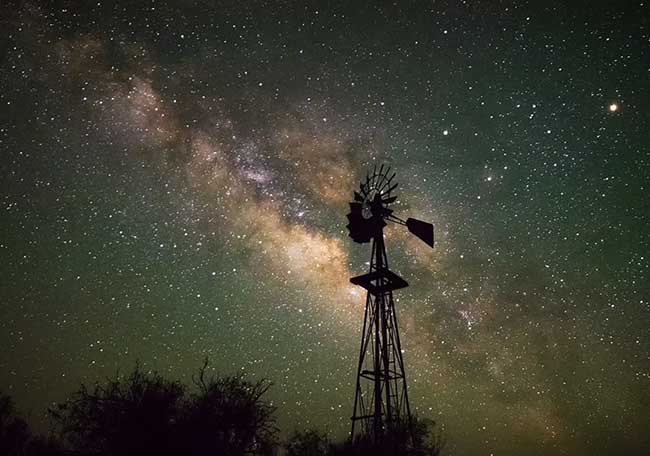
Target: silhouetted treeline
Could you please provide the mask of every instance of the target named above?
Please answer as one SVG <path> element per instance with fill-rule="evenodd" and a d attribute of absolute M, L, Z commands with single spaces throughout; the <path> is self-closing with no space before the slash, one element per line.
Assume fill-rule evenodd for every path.
<path fill-rule="evenodd" d="M 434 423 L 416 419 L 414 437 L 403 430 L 394 430 L 379 447 L 363 441 L 334 444 L 323 434 L 313 430 L 294 433 L 287 441 L 281 442 L 274 418 L 275 408 L 264 397 L 271 384 L 267 381 L 250 382 L 240 377 L 219 377 L 207 375 L 207 361 L 193 378 L 194 388 L 166 379 L 156 372 L 144 372 L 138 364 L 130 374 L 87 387 L 83 385 L 65 401 L 48 410 L 52 425 L 51 434 L 48 438 L 33 435 L 25 421 L 17 415 L 11 397 L 0 394 L 0 456 L 142 456 L 275 455 L 338 456 L 376 454 L 438 455 L 442 441 L 439 435 L 432 433 Z"/>

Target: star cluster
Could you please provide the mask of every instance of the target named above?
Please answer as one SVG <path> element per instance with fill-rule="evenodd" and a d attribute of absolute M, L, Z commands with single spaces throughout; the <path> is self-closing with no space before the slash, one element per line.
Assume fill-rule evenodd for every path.
<path fill-rule="evenodd" d="M 0 139 L 2 187 L 0 338 L 0 386 L 44 428 L 46 405 L 63 399 L 82 382 L 94 382 L 136 363 L 188 382 L 206 354 L 216 372 L 269 378 L 282 432 L 317 427 L 340 439 L 348 433 L 365 295 L 347 279 L 367 269 L 369 248 L 351 242 L 345 229 L 347 204 L 368 167 L 387 162 L 398 174 L 396 214 L 434 222 L 437 246 L 432 250 L 399 226 L 388 226 L 386 237 L 391 267 L 412 285 L 396 294 L 412 408 L 444 426 L 450 454 L 548 454 L 640 453 L 650 445 L 646 420 L 650 404 L 649 189 L 648 111 L 648 6 L 643 2 L 446 1 L 426 2 L 187 2 L 183 1 L 43 2 L 28 0 L 0 5 Z"/>

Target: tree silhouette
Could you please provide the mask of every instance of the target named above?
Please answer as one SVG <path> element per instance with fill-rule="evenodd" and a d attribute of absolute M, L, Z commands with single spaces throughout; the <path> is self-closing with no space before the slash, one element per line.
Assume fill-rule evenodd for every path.
<path fill-rule="evenodd" d="M 276 441 L 276 431 L 273 415 L 276 409 L 261 399 L 271 385 L 264 381 L 250 383 L 239 377 L 206 377 L 207 359 L 195 380 L 198 391 L 190 394 L 185 386 L 178 382 L 166 380 L 156 372 L 144 373 L 138 365 L 126 378 L 109 379 L 105 385 L 97 384 L 90 390 L 84 385 L 66 401 L 49 411 L 65 445 L 76 454 L 87 456 L 194 455 L 263 455 L 272 454 Z"/>
<path fill-rule="evenodd" d="M 5 456 L 63 456 L 63 451 L 60 444 L 54 438 L 48 437 L 34 436 L 28 426 L 25 420 L 17 416 L 11 397 L 0 393 L 0 455 Z"/>
<path fill-rule="evenodd" d="M 105 385 L 95 384 L 91 390 L 84 385 L 65 402 L 49 410 L 62 439 L 65 445 L 77 453 L 88 455 L 124 456 L 150 454 L 165 455 L 169 453 L 173 429 L 180 415 L 185 389 L 180 383 L 166 380 L 157 373 L 145 373 L 137 366 L 126 379 L 109 379 Z"/>
<path fill-rule="evenodd" d="M 0 393 L 0 455 L 17 455 L 22 454 L 23 449 L 29 440 L 31 436 L 27 423 L 21 418 L 16 416 L 13 402 L 10 396 Z"/>
<path fill-rule="evenodd" d="M 262 398 L 272 384 L 264 380 L 253 383 L 247 381 L 240 377 L 225 377 L 205 376 L 208 363 L 207 358 L 194 381 L 199 391 L 191 395 L 183 417 L 182 445 L 183 453 L 194 455 L 220 454 L 236 456 L 240 455 L 257 454 L 264 455 L 273 454 L 277 439 L 277 430 L 274 419 L 275 408 Z"/>

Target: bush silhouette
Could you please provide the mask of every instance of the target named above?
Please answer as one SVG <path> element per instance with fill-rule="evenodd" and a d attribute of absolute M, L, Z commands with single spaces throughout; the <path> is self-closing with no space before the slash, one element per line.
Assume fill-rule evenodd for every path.
<path fill-rule="evenodd" d="M 19 455 L 23 454 L 23 450 L 31 436 L 27 423 L 21 418 L 16 416 L 13 401 L 9 396 L 0 393 L 0 455 Z"/>
<path fill-rule="evenodd" d="M 314 430 L 309 430 L 305 431 L 295 431 L 285 445 L 286 453 L 287 456 L 324 456 L 332 453 L 332 447 L 326 435 Z"/>
<path fill-rule="evenodd" d="M 108 380 L 105 385 L 95 384 L 91 390 L 84 385 L 65 402 L 48 411 L 51 416 L 65 445 L 75 452 L 85 455 L 134 455 L 153 454 L 164 455 L 168 454 L 175 425 L 182 411 L 185 387 L 179 383 L 166 380 L 156 373 L 145 374 L 138 365 L 126 379 L 117 378 Z"/>
<path fill-rule="evenodd" d="M 33 435 L 25 421 L 16 415 L 12 399 L 7 395 L 0 393 L 0 455 L 5 456 L 63 456 L 64 453 L 60 444 L 53 438 L 47 438 Z"/>
<path fill-rule="evenodd" d="M 216 378 L 206 377 L 207 359 L 195 381 L 198 391 L 192 394 L 179 382 L 167 380 L 157 373 L 144 373 L 138 365 L 126 378 L 109 379 L 105 385 L 97 384 L 91 389 L 83 386 L 64 403 L 49 411 L 64 445 L 76 454 L 87 456 L 184 455 L 262 455 L 271 454 L 275 445 L 276 430 L 273 415 L 275 409 L 264 401 L 262 397 L 271 385 L 267 382 L 250 383 L 239 377 Z"/>
<path fill-rule="evenodd" d="M 348 441 L 333 445 L 325 435 L 313 430 L 302 432 L 294 432 L 285 445 L 287 456 L 363 456 L 367 455 L 382 456 L 439 456 L 444 446 L 444 439 L 440 431 L 436 429 L 436 424 L 431 420 L 421 419 L 413 416 L 411 432 L 405 423 L 399 424 L 386 431 L 381 441 L 377 442 L 364 438 L 356 438 L 353 442 Z"/>
<path fill-rule="evenodd" d="M 238 377 L 206 377 L 207 359 L 194 382 L 199 391 L 191 395 L 184 411 L 180 436 L 183 454 L 199 455 L 210 454 L 237 455 L 256 454 L 273 454 L 276 443 L 277 429 L 274 423 L 275 408 L 261 398 L 272 385 L 264 379 L 253 384 Z"/>

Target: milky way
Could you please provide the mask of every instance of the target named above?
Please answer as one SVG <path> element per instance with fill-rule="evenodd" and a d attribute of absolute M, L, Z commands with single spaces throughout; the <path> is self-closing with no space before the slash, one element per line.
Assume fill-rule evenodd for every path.
<path fill-rule="evenodd" d="M 0 390 L 11 394 L 37 428 L 46 429 L 45 409 L 79 386 L 131 368 L 135 362 L 188 382 L 206 355 L 217 373 L 269 378 L 282 432 L 317 427 L 340 440 L 349 430 L 365 295 L 347 279 L 366 270 L 370 251 L 346 237 L 346 206 L 367 168 L 386 162 L 398 173 L 396 214 L 434 222 L 437 246 L 432 250 L 398 226 L 389 226 L 385 235 L 392 267 L 412 285 L 396 294 L 412 408 L 444 427 L 450 454 L 642 454 L 650 445 L 646 421 L 650 405 L 649 188 L 648 6 L 643 2 L 506 2 L 473 2 L 309 2 L 9 2 L 0 6 L 0 139 L 2 182 L 0 341 Z"/>

